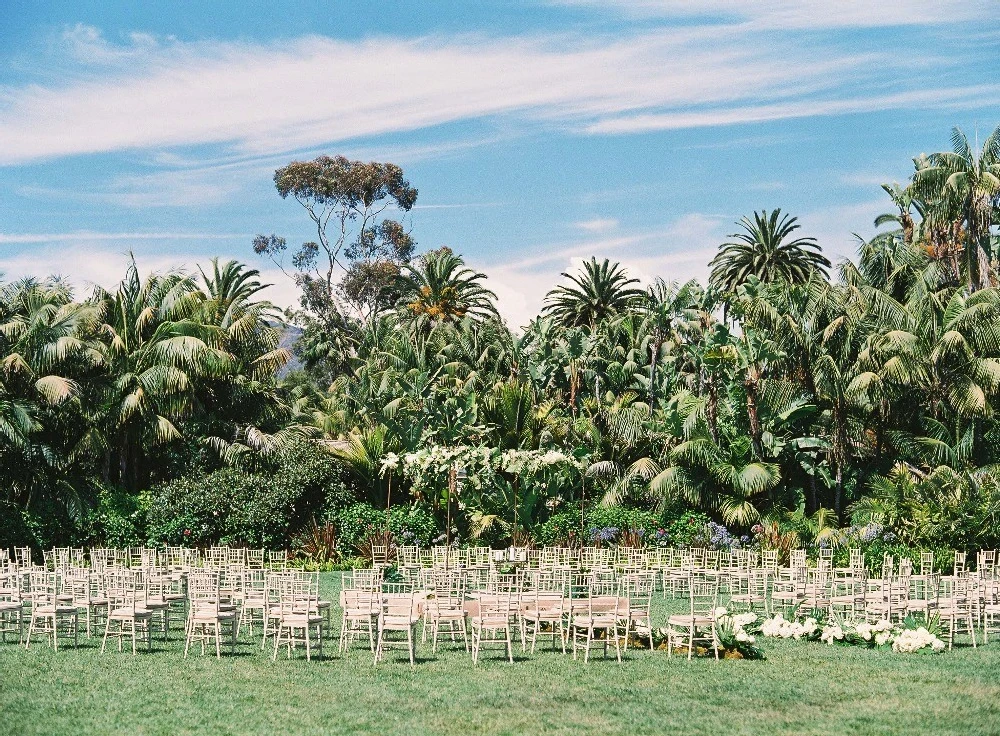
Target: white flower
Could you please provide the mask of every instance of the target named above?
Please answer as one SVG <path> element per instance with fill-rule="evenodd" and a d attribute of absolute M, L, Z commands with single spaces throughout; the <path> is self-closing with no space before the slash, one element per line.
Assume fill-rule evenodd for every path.
<path fill-rule="evenodd" d="M 878 646 L 883 646 L 889 641 L 891 637 L 891 633 L 886 631 L 882 631 L 875 635 L 875 644 Z"/>
<path fill-rule="evenodd" d="M 836 641 L 842 640 L 845 634 L 842 628 L 836 624 L 824 626 L 820 640 L 832 645 Z"/>
<path fill-rule="evenodd" d="M 717 607 L 714 612 L 716 618 L 720 618 L 727 615 L 728 611 L 725 607 Z"/>
<path fill-rule="evenodd" d="M 755 639 L 754 637 L 748 634 L 743 630 L 739 629 L 736 633 L 735 637 L 737 641 L 742 642 L 750 643 L 754 643 Z"/>
<path fill-rule="evenodd" d="M 756 614 L 751 612 L 739 614 L 733 617 L 733 624 L 737 627 L 743 627 L 755 623 L 758 618 Z"/>

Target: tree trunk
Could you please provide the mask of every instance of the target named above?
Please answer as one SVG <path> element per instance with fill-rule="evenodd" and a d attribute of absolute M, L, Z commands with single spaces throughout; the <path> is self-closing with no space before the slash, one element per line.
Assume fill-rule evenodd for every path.
<path fill-rule="evenodd" d="M 758 411 L 757 390 L 757 378 L 752 368 L 748 373 L 745 382 L 746 397 L 751 439 L 753 450 L 757 458 L 762 458 L 762 454 L 761 437 L 762 433 Z"/>
<path fill-rule="evenodd" d="M 717 444 L 719 440 L 718 435 L 718 394 L 714 381 L 710 378 L 707 383 L 708 400 L 706 406 L 706 415 L 710 434 L 714 442 Z"/>
<path fill-rule="evenodd" d="M 662 346 L 662 340 L 657 339 L 654 343 L 651 357 L 650 370 L 650 382 L 648 395 L 649 399 L 649 408 L 651 415 L 655 406 L 655 387 L 659 353 Z"/>
<path fill-rule="evenodd" d="M 834 509 L 838 519 L 839 520 L 841 516 L 842 496 L 842 489 L 843 485 L 842 480 L 842 468 L 840 463 L 838 461 L 835 471 L 835 490 Z"/>

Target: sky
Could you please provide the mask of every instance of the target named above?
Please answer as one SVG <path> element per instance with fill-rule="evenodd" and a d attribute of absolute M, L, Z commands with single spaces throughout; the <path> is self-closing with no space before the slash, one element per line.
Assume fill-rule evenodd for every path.
<path fill-rule="evenodd" d="M 202 2 L 46 1 L 0 0 L 0 271 L 5 277 L 63 275 L 85 292 L 94 283 L 113 288 L 133 252 L 141 271 L 194 270 L 213 256 L 243 260 L 262 270 L 271 300 L 284 307 L 296 302 L 294 283 L 250 248 L 255 233 L 278 233 L 292 244 L 313 238 L 311 223 L 298 203 L 278 197 L 271 177 L 280 165 L 325 154 L 398 163 L 420 194 L 406 221 L 421 250 L 447 245 L 488 276 L 502 313 L 515 328 L 535 315 L 547 290 L 589 256 L 619 260 L 640 280 L 704 278 L 714 252 L 745 214 L 778 207 L 795 216 L 835 263 L 854 254 L 857 235 L 871 237 L 874 217 L 892 206 L 878 185 L 908 179 L 914 155 L 948 149 L 953 125 L 982 140 L 1000 121 L 1000 36 L 992 0 L 799 1 L 793 0 L 509 0 L 502 2 L 365 1 Z"/>

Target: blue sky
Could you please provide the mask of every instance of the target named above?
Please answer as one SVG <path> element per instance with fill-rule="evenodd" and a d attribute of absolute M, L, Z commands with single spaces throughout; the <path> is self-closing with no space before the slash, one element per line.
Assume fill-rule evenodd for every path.
<path fill-rule="evenodd" d="M 877 184 L 907 178 L 913 155 L 947 148 L 952 125 L 983 137 L 1000 122 L 1000 36 L 987 0 L 883 3 L 710 0 L 451 2 L 48 2 L 0 2 L 0 270 L 8 277 L 60 273 L 80 284 L 114 285 L 131 249 L 144 271 L 193 266 L 215 255 L 242 258 L 265 271 L 272 300 L 286 306 L 295 298 L 293 285 L 249 248 L 253 234 L 277 232 L 293 242 L 310 238 L 309 222 L 296 203 L 279 199 L 271 179 L 276 166 L 324 153 L 399 163 L 421 194 L 409 218 L 420 249 L 449 245 L 489 275 L 504 313 L 517 325 L 532 315 L 559 274 L 592 255 L 622 260 L 638 278 L 705 276 L 707 262 L 740 216 L 767 206 L 794 213 L 834 260 L 853 253 L 853 233 L 872 234 L 872 219 L 888 205 Z"/>

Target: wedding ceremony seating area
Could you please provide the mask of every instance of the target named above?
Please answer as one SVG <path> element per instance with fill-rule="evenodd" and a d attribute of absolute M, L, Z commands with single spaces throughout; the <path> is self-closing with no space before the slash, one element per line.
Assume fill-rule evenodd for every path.
<path fill-rule="evenodd" d="M 991 553 L 870 561 L 855 553 L 846 567 L 834 567 L 826 552 L 811 560 L 798 550 L 781 559 L 774 551 L 544 547 L 535 549 L 376 548 L 372 567 L 330 572 L 296 569 L 285 553 L 242 548 L 54 549 L 37 556 L 25 547 L 0 554 L 0 732 L 108 734 L 110 713 L 132 732 L 173 733 L 181 722 L 195 731 L 238 733 L 462 733 L 470 717 L 495 732 L 564 733 L 599 724 L 605 733 L 713 733 L 730 727 L 737 712 L 746 732 L 828 733 L 849 724 L 881 733 L 908 733 L 964 692 L 951 733 L 971 733 L 989 712 L 1000 688 L 996 555 Z M 871 651 L 820 643 L 819 629 L 807 644 L 808 617 L 885 631 L 931 611 L 945 646 L 942 654 L 902 654 L 886 646 Z M 777 635 L 754 630 L 765 660 L 733 661 L 733 622 L 753 616 Z M 22 719 L 26 712 L 45 713 L 43 719 Z"/>
<path fill-rule="evenodd" d="M 523 657 L 534 654 L 539 644 L 587 663 L 597 651 L 622 663 L 631 648 L 665 649 L 668 658 L 678 649 L 690 660 L 700 652 L 718 659 L 726 651 L 719 638 L 720 618 L 741 611 L 763 619 L 778 615 L 788 622 L 800 617 L 851 623 L 899 625 L 914 618 L 938 624 L 943 644 L 978 647 L 1000 632 L 1000 585 L 996 551 L 980 551 L 972 562 L 960 551 L 944 562 L 925 552 L 916 561 L 885 556 L 873 573 L 861 550 L 851 550 L 849 566 L 835 568 L 832 551 L 820 548 L 817 560 L 807 560 L 805 550 L 794 550 L 780 563 L 777 551 L 635 548 L 417 548 L 375 548 L 372 567 L 329 574 L 338 578 L 336 601 L 323 598 L 319 572 L 292 568 L 284 551 L 221 547 L 208 548 L 52 549 L 36 561 L 29 547 L 0 552 L 0 637 L 29 649 L 42 643 L 57 649 L 80 646 L 82 637 L 134 653 L 173 636 L 183 640 L 183 655 L 234 652 L 238 643 L 253 642 L 273 659 L 300 654 L 307 660 L 324 657 L 324 641 L 336 638 L 338 655 L 366 648 L 375 664 L 386 661 L 389 649 L 402 649 L 412 667 L 420 656 L 434 656 L 443 643 L 462 648 L 477 665 L 486 651 L 514 665 L 516 649 Z M 654 612 L 654 597 L 664 603 Z"/>

